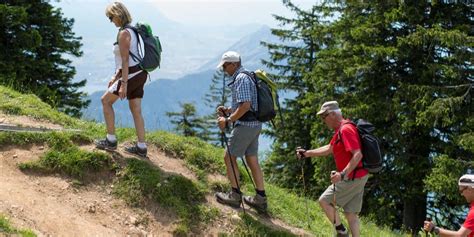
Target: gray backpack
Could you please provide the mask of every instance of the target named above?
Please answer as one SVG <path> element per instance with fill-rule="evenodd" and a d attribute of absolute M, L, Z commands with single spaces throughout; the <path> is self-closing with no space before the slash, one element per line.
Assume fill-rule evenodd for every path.
<path fill-rule="evenodd" d="M 144 52 L 139 55 L 135 55 L 130 51 L 130 56 L 135 60 L 139 62 L 140 68 L 148 72 L 152 71 L 159 67 L 161 62 L 161 55 L 162 49 L 159 37 L 152 34 L 152 30 L 149 24 L 141 22 L 139 22 L 134 26 L 127 25 L 123 28 L 129 28 L 133 30 L 137 36 L 138 46 L 139 52 L 141 48 L 140 43 L 140 36 L 142 40 L 144 47 Z"/>
<path fill-rule="evenodd" d="M 254 72 L 249 72 L 245 71 L 241 72 L 249 76 L 253 81 L 256 86 L 256 90 L 258 107 L 257 111 L 248 111 L 238 120 L 243 121 L 253 121 L 257 120 L 263 122 L 272 121 L 276 116 L 276 110 L 278 109 L 280 112 L 280 118 L 281 116 L 281 111 L 279 108 L 277 89 L 276 85 L 267 75 L 265 71 L 261 70 L 257 70 Z"/>

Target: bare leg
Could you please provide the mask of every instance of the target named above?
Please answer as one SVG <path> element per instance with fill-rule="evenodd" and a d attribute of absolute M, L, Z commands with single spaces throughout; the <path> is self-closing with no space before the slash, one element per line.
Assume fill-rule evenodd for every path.
<path fill-rule="evenodd" d="M 331 204 L 324 200 L 321 200 L 320 198 L 319 203 L 321 207 L 325 213 L 327 217 L 331 223 L 334 223 L 334 208 Z M 340 218 L 338 212 L 336 212 L 336 226 L 340 225 L 341 223 Z"/>
<path fill-rule="evenodd" d="M 256 187 L 259 190 L 264 190 L 263 172 L 262 171 L 258 162 L 258 157 L 256 156 L 246 156 L 246 161 L 251 171 L 253 179 L 254 179 Z"/>
<path fill-rule="evenodd" d="M 238 187 L 238 183 L 237 183 L 240 177 L 240 175 L 237 164 L 236 159 L 237 157 L 232 156 L 232 159 L 230 159 L 229 154 L 226 149 L 225 158 L 224 156 L 225 163 L 227 170 L 227 176 L 233 188 L 237 188 Z M 232 171 L 232 166 L 233 165 L 234 171 L 234 172 Z M 232 162 L 232 164 L 231 166 L 231 163 L 229 162 Z M 235 175 L 234 177 L 234 173 L 235 172 Z"/>
<path fill-rule="evenodd" d="M 353 237 L 359 237 L 360 235 L 360 227 L 359 218 L 357 214 L 355 213 L 344 213 L 349 224 L 351 231 Z"/>
<path fill-rule="evenodd" d="M 129 100 L 129 105 L 134 121 L 136 132 L 138 138 L 138 142 L 144 143 L 145 141 L 145 135 L 144 120 L 141 111 L 141 103 L 142 99 L 140 98 L 135 98 L 137 99 L 133 99 Z"/>
<path fill-rule="evenodd" d="M 115 116 L 114 112 L 113 105 L 117 100 L 119 97 L 116 95 L 109 92 L 105 92 L 103 96 L 101 97 L 101 101 L 103 106 L 103 110 L 104 118 L 106 125 L 107 133 L 113 135 L 115 134 L 115 128 L 114 124 L 115 120 Z"/>

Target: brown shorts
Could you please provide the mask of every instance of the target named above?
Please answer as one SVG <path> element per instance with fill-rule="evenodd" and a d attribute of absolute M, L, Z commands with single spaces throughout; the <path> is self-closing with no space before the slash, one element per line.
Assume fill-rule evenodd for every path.
<path fill-rule="evenodd" d="M 143 98 L 144 94 L 144 85 L 147 79 L 148 74 L 146 71 L 141 69 L 137 64 L 136 66 L 130 67 L 129 68 L 129 74 L 142 70 L 140 73 L 128 79 L 127 86 L 127 99 L 129 100 L 139 98 Z M 118 82 L 117 89 L 112 93 L 118 96 L 118 92 L 122 84 L 120 80 Z M 121 68 L 118 75 L 119 79 L 121 76 Z"/>

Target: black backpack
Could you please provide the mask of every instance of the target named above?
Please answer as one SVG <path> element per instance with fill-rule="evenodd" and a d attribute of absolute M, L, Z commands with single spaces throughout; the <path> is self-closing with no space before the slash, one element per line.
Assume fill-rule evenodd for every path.
<path fill-rule="evenodd" d="M 257 120 L 261 122 L 265 122 L 270 121 L 276 117 L 276 110 L 279 109 L 278 97 L 276 89 L 276 84 L 267 76 L 266 72 L 261 70 L 257 70 L 254 72 L 250 72 L 244 71 L 242 72 L 250 77 L 253 81 L 256 86 L 257 98 L 258 103 L 258 107 L 257 111 L 248 111 L 238 120 L 243 121 L 253 121 Z"/>
<path fill-rule="evenodd" d="M 362 160 L 363 168 L 367 170 L 371 173 L 377 173 L 382 170 L 383 166 L 383 155 L 381 151 L 379 143 L 379 139 L 371 133 L 376 129 L 373 125 L 365 120 L 359 119 L 357 122 L 357 124 L 353 122 L 348 122 L 341 125 L 341 129 L 344 124 L 350 124 L 355 125 L 357 129 L 359 134 L 361 145 L 361 149 L 363 156 Z M 342 139 L 342 135 L 340 129 L 338 132 L 339 139 Z M 355 173 L 359 167 L 357 167 L 354 173 L 355 177 Z"/>
<path fill-rule="evenodd" d="M 141 55 L 136 55 L 130 52 L 130 56 L 135 60 L 140 62 L 139 64 L 140 68 L 148 72 L 152 71 L 159 67 L 161 63 L 161 55 L 162 49 L 160 41 L 158 36 L 154 36 L 151 29 L 150 25 L 142 22 L 138 22 L 135 26 L 126 25 L 125 28 L 129 28 L 133 30 L 137 36 L 138 48 L 140 52 L 140 38 L 142 39 L 144 47 L 144 53 Z"/>

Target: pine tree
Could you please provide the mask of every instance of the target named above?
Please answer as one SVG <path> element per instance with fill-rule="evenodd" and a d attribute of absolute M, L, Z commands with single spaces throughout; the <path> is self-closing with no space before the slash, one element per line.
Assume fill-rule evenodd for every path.
<path fill-rule="evenodd" d="M 81 114 L 80 110 L 90 103 L 84 99 L 86 94 L 77 90 L 85 85 L 86 81 L 72 82 L 75 70 L 71 65 L 71 60 L 65 58 L 65 53 L 77 57 L 82 56 L 80 39 L 72 31 L 74 20 L 65 18 L 59 9 L 55 9 L 46 1 L 6 0 L 0 4 L 0 79 L 0 84 L 8 86 L 22 92 L 34 93 L 44 101 L 54 107 L 71 115 L 79 117 Z"/>
<path fill-rule="evenodd" d="M 231 92 L 229 87 L 226 85 L 230 82 L 225 78 L 227 78 L 222 70 L 217 70 L 214 74 L 209 88 L 209 92 L 205 94 L 204 100 L 206 105 L 213 111 L 219 106 L 228 106 L 228 102 L 230 101 Z M 217 144 L 220 144 L 221 148 L 225 146 L 224 142 L 224 138 L 216 125 L 216 114 L 217 113 L 213 112 L 205 117 L 208 122 L 209 129 L 210 133 L 210 142 Z"/>
<path fill-rule="evenodd" d="M 282 110 L 284 126 L 276 120 L 276 129 L 270 131 L 269 135 L 275 138 L 275 142 L 272 147 L 273 153 L 266 162 L 264 168 L 266 174 L 272 174 L 266 179 L 288 188 L 301 187 L 301 166 L 304 166 L 305 182 L 313 184 L 309 187 L 315 192 L 322 191 L 321 187 L 315 179 L 319 179 L 322 175 L 314 175 L 316 169 L 322 168 L 329 173 L 332 167 L 329 161 L 315 161 L 319 165 L 314 165 L 312 160 L 305 160 L 303 164 L 296 160 L 294 152 L 295 148 L 299 146 L 308 149 L 319 144 L 325 140 L 314 141 L 311 133 L 314 128 L 320 125 L 312 123 L 319 120 L 314 114 L 309 113 L 307 108 L 311 106 L 303 99 L 307 93 L 314 93 L 317 89 L 309 84 L 310 79 L 306 76 L 308 71 L 311 71 L 316 59 L 316 54 L 328 39 L 315 36 L 313 32 L 319 32 L 324 35 L 324 25 L 328 16 L 324 13 L 318 13 L 329 7 L 315 6 L 307 11 L 301 9 L 291 2 L 284 0 L 284 5 L 295 14 L 295 18 L 288 18 L 275 15 L 275 19 L 280 23 L 281 29 L 272 29 L 272 33 L 279 38 L 281 43 L 275 43 L 261 42 L 270 52 L 270 61 L 262 61 L 266 66 L 278 72 L 272 76 L 283 90 L 297 95 L 293 98 L 285 99 Z"/>
<path fill-rule="evenodd" d="M 314 7 L 317 15 L 330 14 L 334 16 L 329 22 L 321 22 L 313 28 L 307 26 L 306 42 L 295 36 L 287 46 L 291 49 L 294 42 L 302 42 L 303 47 L 309 47 L 309 42 L 320 42 L 314 56 L 314 60 L 305 71 L 301 70 L 303 63 L 293 66 L 301 58 L 287 50 L 272 58 L 273 63 L 285 58 L 287 64 L 280 67 L 280 72 L 301 75 L 303 84 L 299 84 L 304 93 L 299 93 L 293 104 L 287 104 L 288 108 L 297 108 L 303 114 L 291 118 L 302 120 L 300 128 L 289 125 L 296 131 L 289 137 L 277 137 L 279 144 L 288 144 L 288 150 L 294 150 L 295 142 L 305 138 L 311 141 L 313 146 L 327 142 L 330 135 L 315 115 L 323 101 L 338 100 L 347 118 L 363 118 L 373 123 L 377 128 L 376 134 L 381 138 L 385 157 L 385 171 L 372 177 L 366 187 L 363 214 L 370 216 L 379 223 L 397 228 L 405 227 L 415 232 L 419 230 L 427 214 L 442 210 L 446 213 L 437 215 L 444 223 L 459 224 L 458 219 L 449 219 L 458 209 L 454 209 L 459 202 L 453 201 L 453 187 L 459 175 L 473 169 L 473 118 L 472 90 L 473 86 L 472 70 L 473 38 L 469 27 L 472 23 L 470 4 L 461 2 L 389 1 L 378 2 L 340 1 Z M 279 159 L 278 168 L 294 164 L 283 160 L 289 155 L 276 148 L 272 162 Z M 323 175 L 327 164 L 316 163 L 314 175 Z M 453 173 L 448 180 L 441 182 L 439 176 L 442 172 Z M 323 181 L 314 176 L 316 187 L 328 182 L 326 173 Z M 292 29 L 281 30 L 299 32 L 299 24 L 295 24 Z M 299 82 L 298 77 L 293 77 L 291 82 Z M 447 196 L 443 191 L 452 190 Z M 306 13 L 298 13 L 302 18 Z M 282 177 L 278 181 L 288 181 Z"/>
<path fill-rule="evenodd" d="M 205 119 L 197 116 L 195 106 L 190 103 L 180 103 L 180 107 L 183 109 L 179 112 L 166 112 L 167 116 L 171 119 L 171 123 L 175 125 L 175 130 L 182 135 L 187 136 L 198 137 L 206 141 L 209 140 L 209 134 L 208 127 L 206 123 Z"/>

